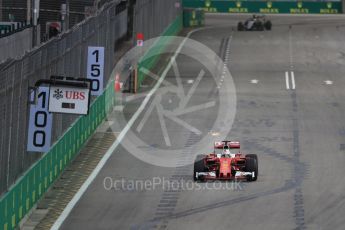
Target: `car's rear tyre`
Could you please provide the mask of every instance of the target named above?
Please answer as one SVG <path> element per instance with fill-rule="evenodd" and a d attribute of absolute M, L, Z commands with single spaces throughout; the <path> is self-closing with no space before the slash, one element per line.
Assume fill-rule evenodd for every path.
<path fill-rule="evenodd" d="M 258 177 L 258 163 L 256 159 L 251 157 L 246 156 L 245 169 L 246 172 L 250 172 L 250 173 L 254 172 L 255 174 L 255 175 L 253 178 L 250 174 L 250 176 L 247 176 L 247 181 L 256 181 Z"/>
<path fill-rule="evenodd" d="M 242 22 L 239 22 L 237 28 L 238 31 L 244 31 L 245 27 L 244 29 L 244 26 Z"/>
<path fill-rule="evenodd" d="M 272 29 L 272 25 L 271 21 L 267 21 L 266 20 L 265 25 L 266 30 L 270 30 L 269 31 Z"/>
<path fill-rule="evenodd" d="M 204 172 L 205 170 L 204 157 L 206 156 L 202 155 L 197 155 L 197 156 L 194 163 L 194 169 L 193 178 L 195 182 L 196 180 L 197 182 L 198 178 L 196 178 L 196 172 Z"/>

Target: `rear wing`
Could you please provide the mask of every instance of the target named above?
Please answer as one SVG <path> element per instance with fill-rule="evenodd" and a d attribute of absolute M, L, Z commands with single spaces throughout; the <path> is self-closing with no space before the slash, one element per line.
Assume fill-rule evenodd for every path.
<path fill-rule="evenodd" d="M 214 148 L 217 149 L 222 149 L 226 148 L 226 146 L 230 149 L 240 149 L 240 142 L 236 141 L 222 141 L 218 142 L 215 142 L 214 144 Z"/>

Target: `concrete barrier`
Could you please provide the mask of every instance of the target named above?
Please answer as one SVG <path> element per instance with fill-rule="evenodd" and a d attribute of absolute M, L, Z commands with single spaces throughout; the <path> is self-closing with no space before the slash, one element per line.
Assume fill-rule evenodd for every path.
<path fill-rule="evenodd" d="M 13 59 L 21 57 L 23 55 L 32 48 L 32 32 L 33 28 L 31 27 L 23 30 L 19 32 L 14 33 L 5 37 L 0 38 L 0 64 L 8 59 Z"/>

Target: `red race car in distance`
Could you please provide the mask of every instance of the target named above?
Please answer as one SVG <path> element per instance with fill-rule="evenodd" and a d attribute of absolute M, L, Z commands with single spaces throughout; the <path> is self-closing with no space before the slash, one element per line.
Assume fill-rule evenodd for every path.
<path fill-rule="evenodd" d="M 256 154 L 242 154 L 241 152 L 233 153 L 233 149 L 240 149 L 240 142 L 230 141 L 223 141 L 219 142 L 215 142 L 214 147 L 214 152 L 207 155 L 197 155 L 194 165 L 194 174 L 193 176 L 195 181 L 220 180 L 239 180 L 256 181 L 258 177 L 258 158 Z"/>

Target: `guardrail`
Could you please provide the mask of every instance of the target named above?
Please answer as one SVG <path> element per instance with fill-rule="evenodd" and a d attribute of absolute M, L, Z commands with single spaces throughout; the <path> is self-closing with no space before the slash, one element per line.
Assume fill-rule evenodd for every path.
<path fill-rule="evenodd" d="M 328 2 L 294 1 L 235 1 L 213 0 L 183 0 L 183 6 L 187 8 L 203 8 L 205 12 L 233 13 L 252 13 L 275 14 L 279 13 L 286 14 L 337 14 L 342 13 L 342 2 Z"/>

